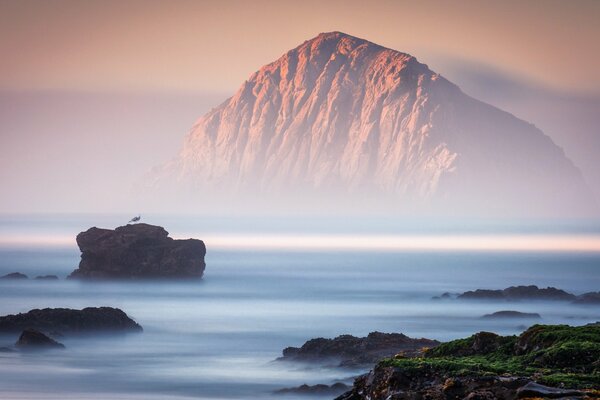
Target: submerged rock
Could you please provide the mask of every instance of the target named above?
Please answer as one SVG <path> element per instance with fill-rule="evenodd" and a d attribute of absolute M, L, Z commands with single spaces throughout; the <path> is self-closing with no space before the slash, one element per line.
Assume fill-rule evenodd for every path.
<path fill-rule="evenodd" d="M 177 240 L 168 237 L 168 233 L 163 227 L 140 223 L 119 227 L 114 230 L 107 229 L 91 228 L 77 236 L 77 243 L 82 253 L 79 267 L 69 275 L 69 278 L 88 279 L 143 279 L 172 278 L 201 278 L 205 268 L 205 259 L 206 249 L 203 241 L 197 239 Z"/>
<path fill-rule="evenodd" d="M 57 308 L 34 309 L 26 313 L 22 313 L 14 315 L 0 316 L 0 331 L 5 333 L 18 332 L 28 329 L 34 329 L 42 332 L 73 333 L 116 332 L 141 331 L 142 327 L 139 325 L 120 309 L 108 307 L 91 307 L 80 310 Z"/>
<path fill-rule="evenodd" d="M 17 272 L 13 272 L 0 277 L 0 279 L 7 280 L 15 280 L 28 279 L 28 276 L 24 274 Z"/>
<path fill-rule="evenodd" d="M 341 394 L 348 390 L 350 387 L 343 383 L 339 382 L 331 385 L 322 384 L 310 385 L 304 384 L 300 386 L 291 388 L 285 388 L 275 391 L 274 394 L 287 394 L 323 396 L 324 395 L 332 395 L 332 396 Z"/>
<path fill-rule="evenodd" d="M 372 365 L 383 358 L 392 356 L 401 352 L 408 353 L 418 353 L 424 348 L 434 347 L 438 345 L 438 341 L 423 338 L 415 339 L 400 333 L 390 333 L 372 332 L 366 337 L 357 337 L 350 335 L 342 335 L 333 339 L 319 338 L 309 340 L 300 347 L 289 347 L 283 350 L 283 356 L 278 360 L 291 361 L 316 362 L 331 362 L 344 367 L 354 367 Z"/>
<path fill-rule="evenodd" d="M 543 385 L 533 382 L 529 382 L 524 386 L 518 389 L 517 394 L 519 398 L 530 398 L 534 397 L 539 398 L 552 398 L 575 397 L 582 396 L 585 394 L 581 391 L 556 388 Z"/>
<path fill-rule="evenodd" d="M 510 311 L 500 311 L 489 314 L 483 315 L 482 318 L 487 319 L 504 319 L 504 318 L 508 319 L 512 318 L 525 319 L 541 319 L 541 315 L 537 313 L 528 313 L 516 311 Z"/>
<path fill-rule="evenodd" d="M 65 346 L 46 335 L 36 330 L 32 329 L 25 329 L 21 334 L 15 346 L 24 350 L 47 349 L 56 348 L 64 350 Z"/>

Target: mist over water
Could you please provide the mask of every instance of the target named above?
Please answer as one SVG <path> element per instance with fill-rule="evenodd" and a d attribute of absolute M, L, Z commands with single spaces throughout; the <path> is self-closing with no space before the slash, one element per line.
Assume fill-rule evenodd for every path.
<path fill-rule="evenodd" d="M 274 399 L 273 391 L 285 387 L 347 380 L 362 371 L 328 369 L 290 363 L 273 362 L 286 346 L 297 346 L 314 337 L 333 337 L 346 333 L 363 336 L 374 330 L 442 340 L 461 338 L 481 330 L 515 335 L 537 320 L 483 320 L 482 315 L 502 310 L 536 312 L 542 315 L 541 323 L 563 323 L 578 325 L 600 320 L 599 308 L 560 302 L 471 302 L 454 300 L 436 301 L 431 296 L 480 288 L 498 289 L 513 285 L 554 286 L 576 294 L 600 290 L 600 253 L 596 251 L 581 252 L 467 251 L 375 251 L 371 250 L 238 248 L 234 245 L 213 247 L 207 239 L 207 267 L 202 282 L 113 282 L 91 283 L 72 281 L 0 281 L 0 315 L 22 312 L 35 308 L 105 306 L 119 307 L 145 328 L 142 334 L 80 338 L 69 336 L 57 338 L 67 350 L 38 353 L 0 353 L 0 398 L 19 399 L 100 399 L 104 398 L 135 399 Z M 194 231 L 200 237 L 235 235 L 249 237 L 264 236 L 351 233 L 366 236 L 380 234 L 439 234 L 468 233 L 475 235 L 495 233 L 597 235 L 594 225 L 562 224 L 521 227 L 510 225 L 414 224 L 380 220 L 312 223 L 307 219 L 286 220 L 230 219 L 159 216 L 147 222 L 163 224 L 176 238 Z M 0 242 L 0 275 L 18 270 L 31 276 L 55 274 L 63 278 L 76 267 L 80 254 L 73 240 L 76 233 L 94 225 L 111 228 L 123 223 L 122 216 L 26 216 L 0 218 L 0 239 L 18 235 L 21 240 Z M 14 343 L 15 336 L 1 336 L 0 347 Z M 27 245 L 27 238 L 39 238 L 35 245 Z"/>

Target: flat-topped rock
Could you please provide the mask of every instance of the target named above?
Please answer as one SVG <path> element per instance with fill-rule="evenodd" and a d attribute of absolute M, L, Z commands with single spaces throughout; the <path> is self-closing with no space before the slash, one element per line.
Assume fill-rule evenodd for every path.
<path fill-rule="evenodd" d="M 205 260 L 206 249 L 203 241 L 197 239 L 177 240 L 168 237 L 168 233 L 163 227 L 140 223 L 119 227 L 113 230 L 109 229 L 91 228 L 77 235 L 77 243 L 81 251 L 81 260 L 78 268 L 70 274 L 68 278 L 87 279 L 150 279 L 169 278 L 173 279 L 196 278 L 201 278 L 205 269 Z"/>
<path fill-rule="evenodd" d="M 311 339 L 300 347 L 289 347 L 283 350 L 283 356 L 278 360 L 284 360 L 310 362 L 333 362 L 339 366 L 348 367 L 371 365 L 383 358 L 390 357 L 402 352 L 407 353 L 418 353 L 424 348 L 436 347 L 440 343 L 434 340 L 426 339 L 414 339 L 400 333 L 390 333 L 372 332 L 366 337 L 357 337 L 350 335 L 342 335 L 333 339 L 321 338 Z"/>
<path fill-rule="evenodd" d="M 58 276 L 54 275 L 40 275 L 42 276 L 37 276 L 33 279 L 38 280 L 57 280 L 59 279 Z"/>
<path fill-rule="evenodd" d="M 21 334 L 15 346 L 23 350 L 51 349 L 64 349 L 65 346 L 48 336 L 43 333 L 33 329 L 25 329 Z"/>
<path fill-rule="evenodd" d="M 500 311 L 488 314 L 483 315 L 482 318 L 487 319 L 512 319 L 510 318 L 517 319 L 541 319 L 541 315 L 537 313 L 528 313 L 516 311 L 508 310 L 503 310 L 505 311 Z"/>
<path fill-rule="evenodd" d="M 0 333 L 11 333 L 20 332 L 27 329 L 33 329 L 46 333 L 53 332 L 62 333 L 126 332 L 142 331 L 142 327 L 120 309 L 108 307 L 90 307 L 80 310 L 61 308 L 33 309 L 26 313 L 2 316 L 0 318 Z"/>
<path fill-rule="evenodd" d="M 472 299 L 489 300 L 507 300 L 511 301 L 520 300 L 547 300 L 570 301 L 576 300 L 577 296 L 574 295 L 563 290 L 552 287 L 540 288 L 534 285 L 527 286 L 514 286 L 499 290 L 478 289 L 473 291 L 468 291 L 458 295 L 457 299 L 464 299 L 468 300 Z"/>

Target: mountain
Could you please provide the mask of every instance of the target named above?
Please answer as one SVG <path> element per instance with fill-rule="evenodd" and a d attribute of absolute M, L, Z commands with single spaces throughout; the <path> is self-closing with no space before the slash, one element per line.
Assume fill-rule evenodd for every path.
<path fill-rule="evenodd" d="M 366 208 L 460 215 L 539 215 L 562 216 L 586 213 L 595 206 L 592 196 L 577 168 L 567 159 L 563 151 L 536 127 L 494 107 L 469 97 L 455 85 L 412 56 L 339 32 L 320 34 L 255 72 L 233 96 L 198 120 L 187 137 L 179 157 L 154 172 L 154 186 L 173 193 L 183 193 L 198 204 L 208 201 L 256 199 L 256 204 L 281 202 L 302 205 Z"/>

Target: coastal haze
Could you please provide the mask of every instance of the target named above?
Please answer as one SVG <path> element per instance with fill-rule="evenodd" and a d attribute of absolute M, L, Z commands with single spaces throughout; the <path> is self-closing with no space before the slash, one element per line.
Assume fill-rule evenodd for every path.
<path fill-rule="evenodd" d="M 0 330 L 0 399 L 333 399 L 334 393 L 305 397 L 293 391 L 301 385 L 349 385 L 374 365 L 330 365 L 277 360 L 289 346 L 299 347 L 311 339 L 386 332 L 446 342 L 484 331 L 516 336 L 535 323 L 583 326 L 599 322 L 600 276 L 600 69 L 600 2 L 592 1 L 397 1 L 159 1 L 0 0 L 0 257 L 0 275 L 19 279 L 0 279 L 0 317 L 45 308 L 118 307 L 143 328 L 143 332 L 78 336 L 46 331 L 66 349 L 31 352 L 17 348 L 15 334 Z M 498 298 L 500 289 L 524 285 L 522 298 Z M 496 290 L 490 298 L 459 296 L 478 289 Z M 531 284 L 559 295 L 536 298 Z M 110 280 L 115 272 L 128 280 Z"/>

